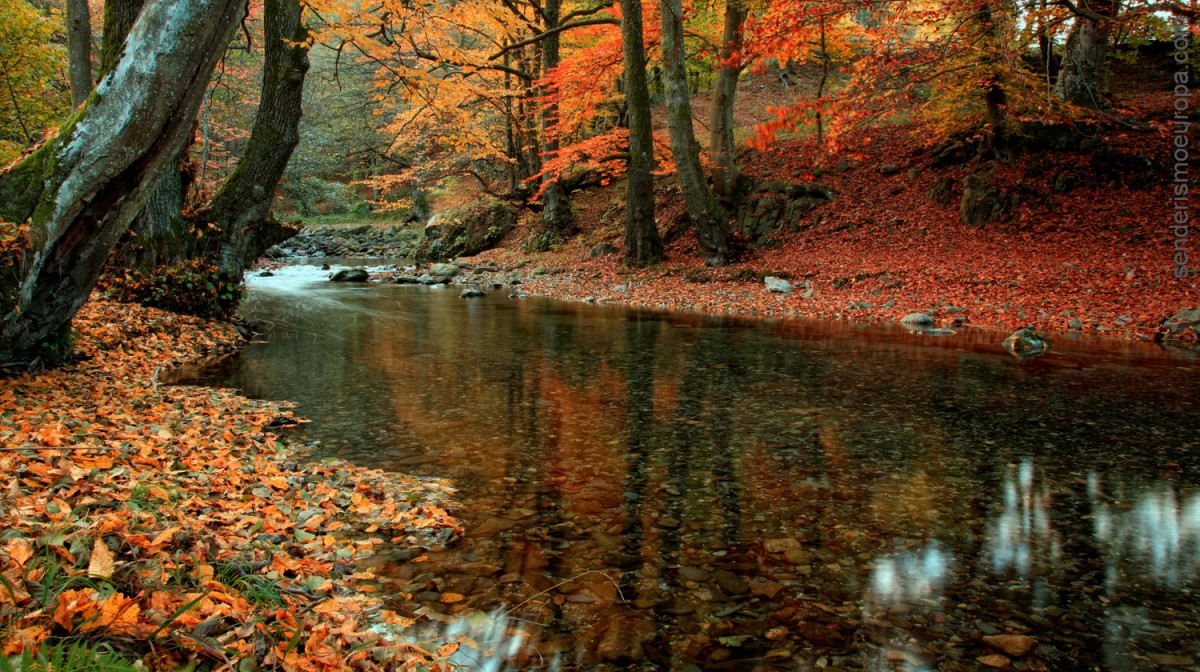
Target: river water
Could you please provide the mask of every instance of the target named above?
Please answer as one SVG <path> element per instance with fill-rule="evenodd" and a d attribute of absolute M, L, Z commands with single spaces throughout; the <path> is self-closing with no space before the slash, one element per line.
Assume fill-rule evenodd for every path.
<path fill-rule="evenodd" d="M 1194 357 L 1154 347 L 1059 336 L 1050 355 L 1020 364 L 998 347 L 1003 334 L 969 330 L 951 337 L 919 337 L 896 327 L 808 321 L 754 321 L 508 297 L 506 290 L 463 301 L 455 288 L 329 284 L 315 267 L 290 267 L 271 278 L 253 278 L 244 314 L 267 329 L 267 339 L 191 380 L 235 387 L 254 397 L 293 400 L 312 422 L 291 433 L 321 456 L 337 456 L 371 467 L 454 479 L 466 538 L 419 553 L 393 551 L 372 564 L 398 611 L 420 617 L 429 646 L 464 633 L 473 639 L 454 659 L 474 669 L 824 670 L 1096 670 L 1200 669 L 1200 612 L 1195 593 L 1200 565 L 1200 367 Z"/>

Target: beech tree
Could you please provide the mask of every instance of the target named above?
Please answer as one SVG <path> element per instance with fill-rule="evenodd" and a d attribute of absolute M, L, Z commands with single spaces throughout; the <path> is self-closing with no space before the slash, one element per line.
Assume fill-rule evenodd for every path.
<path fill-rule="evenodd" d="M 187 140 L 211 73 L 245 10 L 245 0 L 149 0 L 116 58 L 117 64 L 79 110 L 52 137 L 0 175 L 0 219 L 27 227 L 22 247 L 0 259 L 0 366 L 15 366 L 60 358 L 68 352 L 70 319 L 89 295 L 111 250 L 144 205 L 149 190 Z"/>
<path fill-rule="evenodd" d="M 91 34 L 90 15 L 87 0 L 68 0 L 66 4 L 66 18 L 68 53 L 68 70 L 73 108 L 81 105 L 90 93 L 92 88 L 91 55 Z"/>
<path fill-rule="evenodd" d="M 695 138 L 687 78 L 682 6 L 680 0 L 661 0 L 663 78 L 665 82 L 665 96 L 672 151 L 677 174 L 690 221 L 709 265 L 724 265 L 728 260 L 728 226 L 725 215 L 708 185 L 699 157 L 699 146 Z"/>
<path fill-rule="evenodd" d="M 295 234 L 295 229 L 276 221 L 271 215 L 275 189 L 299 140 L 299 124 L 302 113 L 302 96 L 306 73 L 309 69 L 308 34 L 303 22 L 300 0 L 264 0 L 264 60 L 261 96 L 246 150 L 235 168 L 212 199 L 193 219 L 198 226 L 214 225 L 216 229 L 215 245 L 209 247 L 210 253 L 225 276 L 239 281 L 245 269 L 271 246 Z"/>
<path fill-rule="evenodd" d="M 624 262 L 631 266 L 644 266 L 661 259 L 664 254 L 664 247 L 654 219 L 655 203 L 652 171 L 654 164 L 651 106 L 647 84 L 641 0 L 621 0 L 622 17 L 621 26 L 626 93 L 629 123 L 629 151 L 626 205 L 624 225 Z"/>

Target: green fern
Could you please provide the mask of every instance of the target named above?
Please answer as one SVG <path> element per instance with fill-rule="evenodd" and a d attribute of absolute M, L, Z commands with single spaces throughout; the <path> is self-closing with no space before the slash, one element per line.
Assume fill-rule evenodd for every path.
<path fill-rule="evenodd" d="M 68 647 L 63 644 L 48 646 L 44 643 L 37 651 L 27 649 L 22 654 L 9 657 L 0 656 L 0 672 L 127 672 L 139 669 L 135 665 L 106 646 L 91 646 L 81 643 L 75 643 Z"/>

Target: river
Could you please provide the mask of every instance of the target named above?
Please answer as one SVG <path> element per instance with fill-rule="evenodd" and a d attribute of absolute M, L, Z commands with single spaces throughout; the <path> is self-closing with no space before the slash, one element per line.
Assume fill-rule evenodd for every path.
<path fill-rule="evenodd" d="M 454 659 L 474 669 L 805 670 L 976 670 L 984 666 L 1036 670 L 1200 669 L 1200 610 L 1195 597 L 1200 559 L 1200 367 L 1195 358 L 1144 345 L 1058 335 L 1050 355 L 1020 363 L 998 347 L 1003 334 L 970 329 L 950 337 L 917 337 L 896 326 L 811 321 L 759 321 L 507 297 L 507 290 L 464 301 L 455 288 L 330 283 L 312 266 L 283 268 L 272 278 L 252 278 L 243 314 L 266 329 L 266 340 L 187 381 L 241 388 L 248 396 L 294 401 L 311 423 L 290 432 L 319 456 L 337 456 L 371 467 L 454 479 L 467 534 L 449 546 L 384 554 L 372 564 L 398 611 L 419 617 L 432 641 L 467 633 L 475 640 Z"/>

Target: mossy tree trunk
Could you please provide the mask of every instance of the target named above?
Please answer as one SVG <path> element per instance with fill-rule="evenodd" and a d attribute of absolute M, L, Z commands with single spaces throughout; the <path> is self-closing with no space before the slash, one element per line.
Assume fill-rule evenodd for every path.
<path fill-rule="evenodd" d="M 651 109 L 646 76 L 641 0 L 619 0 L 623 15 L 621 24 L 625 81 L 630 133 L 625 224 L 624 229 L 624 262 L 631 266 L 643 266 L 660 260 L 664 254 L 664 246 L 656 227 L 654 188 L 652 172 L 654 164 Z"/>
<path fill-rule="evenodd" d="M 671 144 L 677 174 L 690 221 L 709 265 L 722 265 L 728 262 L 729 253 L 728 238 L 729 232 L 726 217 L 708 184 L 699 157 L 699 146 L 695 137 L 687 76 L 681 0 L 661 0 L 662 25 L 663 75 L 665 82 L 665 95 Z"/>
<path fill-rule="evenodd" d="M 216 226 L 216 247 L 207 250 L 226 277 L 239 280 L 244 270 L 270 247 L 294 235 L 297 229 L 274 220 L 271 213 L 276 188 L 298 143 L 304 82 L 309 67 L 307 31 L 303 23 L 300 0 L 264 0 L 265 52 L 261 96 L 246 150 L 234 170 L 211 200 L 195 217 L 194 225 L 201 227 Z"/>
<path fill-rule="evenodd" d="M 245 0 L 149 0 L 125 43 L 121 58 L 77 113 L 61 127 L 57 135 L 0 175 L 0 218 L 29 225 L 29 243 L 20 255 L 6 256 L 0 264 L 0 366 L 26 365 L 65 354 L 71 319 L 92 290 L 110 252 L 145 203 L 151 187 L 185 143 L 212 72 L 245 9 Z"/>

